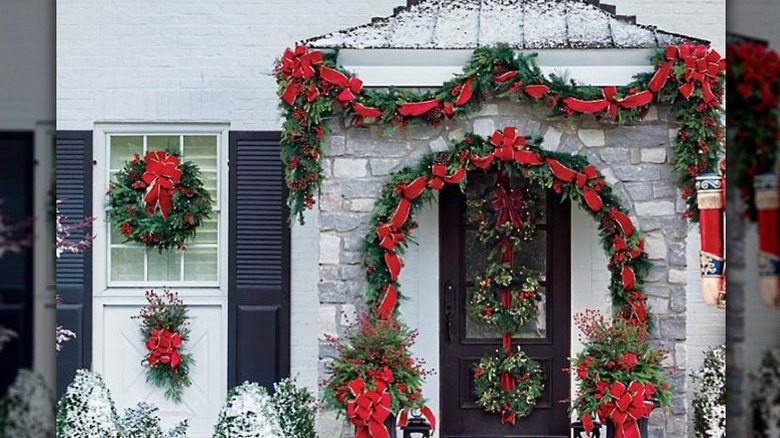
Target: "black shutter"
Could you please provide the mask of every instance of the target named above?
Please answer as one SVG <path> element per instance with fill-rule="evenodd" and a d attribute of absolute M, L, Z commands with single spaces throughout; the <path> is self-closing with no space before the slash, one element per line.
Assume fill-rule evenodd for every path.
<path fill-rule="evenodd" d="M 232 131 L 230 137 L 229 166 L 230 170 L 229 235 L 229 308 L 228 385 L 232 387 L 247 380 L 257 382 L 269 388 L 276 381 L 289 375 L 290 361 L 290 307 L 289 303 L 290 271 L 290 242 L 287 222 L 286 193 L 280 156 L 279 132 L 248 132 Z"/>
<path fill-rule="evenodd" d="M 0 256 L 0 325 L 16 332 L 19 337 L 4 345 L 0 360 L 0 395 L 4 394 L 7 388 L 15 378 L 19 368 L 32 368 L 33 356 L 32 342 L 33 338 L 33 274 L 32 251 L 28 249 L 20 253 L 6 253 Z M 7 224 L 16 224 L 33 217 L 33 132 L 2 132 L 0 136 L 0 153 L 3 157 L 0 161 L 0 209 L 7 218 Z M 17 234 L 18 239 L 27 234 L 32 234 L 32 229 Z"/>
<path fill-rule="evenodd" d="M 92 289 L 91 248 L 83 253 L 77 254 L 63 254 L 56 262 L 56 289 L 61 301 L 57 306 L 57 324 L 76 332 L 77 337 L 64 344 L 63 350 L 57 355 L 57 398 L 61 396 L 75 375 L 77 368 L 91 368 L 92 328 Z M 92 215 L 92 174 L 93 168 L 91 131 L 58 131 L 56 135 L 56 190 L 60 212 L 67 217 L 66 223 L 78 222 Z M 82 238 L 84 232 L 70 236 L 75 240 Z"/>

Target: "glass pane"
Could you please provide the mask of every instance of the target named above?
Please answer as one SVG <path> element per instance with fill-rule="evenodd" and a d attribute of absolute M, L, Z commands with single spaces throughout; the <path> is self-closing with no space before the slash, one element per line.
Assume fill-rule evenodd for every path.
<path fill-rule="evenodd" d="M 542 296 L 542 300 L 538 303 L 539 315 L 537 320 L 529 322 L 520 330 L 512 334 L 512 338 L 523 339 L 537 339 L 546 337 L 546 291 L 544 287 L 540 287 L 540 292 Z M 485 323 L 475 318 L 467 312 L 466 315 L 466 338 L 471 339 L 500 339 L 503 334 L 500 329 L 493 325 Z M 471 296 L 476 287 L 472 286 L 467 288 L 466 304 L 471 300 Z"/>
<path fill-rule="evenodd" d="M 218 206 L 217 189 L 217 172 L 202 172 L 202 179 L 204 188 L 208 190 L 210 193 L 214 202 L 214 207 Z"/>
<path fill-rule="evenodd" d="M 515 267 L 524 266 L 541 274 L 541 278 L 544 282 L 546 275 L 547 247 L 547 231 L 537 228 L 534 236 L 532 240 L 525 241 L 516 250 L 514 256 Z"/>
<path fill-rule="evenodd" d="M 144 281 L 144 253 L 145 249 L 141 247 L 135 247 L 131 248 L 111 248 L 111 279 L 114 281 Z"/>
<path fill-rule="evenodd" d="M 185 281 L 217 281 L 217 248 L 205 248 L 191 247 L 184 253 L 185 265 Z"/>
<path fill-rule="evenodd" d="M 197 228 L 196 233 L 197 233 L 192 243 L 201 244 L 214 244 L 218 243 L 217 230 L 217 224 L 216 213 L 212 213 L 211 218 L 207 219 Z"/>
<path fill-rule="evenodd" d="M 217 170 L 217 136 L 184 136 L 184 159 L 192 162 L 199 166 L 203 170 Z"/>
<path fill-rule="evenodd" d="M 467 280 L 472 280 L 479 276 L 484 276 L 488 265 L 488 251 L 481 242 L 477 241 L 477 230 L 467 230 L 466 233 L 465 252 L 466 276 Z"/>
<path fill-rule="evenodd" d="M 178 154 L 180 153 L 180 141 L 178 135 L 172 136 L 147 136 L 147 151 L 156 151 L 161 150 L 165 151 L 174 152 Z"/>
<path fill-rule="evenodd" d="M 165 251 L 161 253 L 156 250 L 149 250 L 148 255 L 148 281 L 181 281 L 181 253 L 175 250 Z"/>
<path fill-rule="evenodd" d="M 126 161 L 132 160 L 134 154 L 137 153 L 143 156 L 143 138 L 140 136 L 111 136 L 110 144 L 110 169 L 119 169 L 123 167 Z"/>

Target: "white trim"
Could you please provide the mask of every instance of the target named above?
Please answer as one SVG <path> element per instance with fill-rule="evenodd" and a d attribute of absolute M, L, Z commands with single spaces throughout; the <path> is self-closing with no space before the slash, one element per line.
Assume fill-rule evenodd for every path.
<path fill-rule="evenodd" d="M 363 81 L 365 86 L 376 87 L 396 86 L 401 87 L 437 87 L 457 74 L 462 73 L 463 68 L 470 60 L 473 50 L 444 50 L 368 49 L 364 50 L 344 49 L 338 53 L 338 65 L 354 73 Z M 544 75 L 554 74 L 575 80 L 580 85 L 623 85 L 629 83 L 635 74 L 643 72 L 652 72 L 653 68 L 648 61 L 655 49 L 555 49 L 557 50 L 517 51 L 526 54 L 537 53 L 536 61 Z"/>

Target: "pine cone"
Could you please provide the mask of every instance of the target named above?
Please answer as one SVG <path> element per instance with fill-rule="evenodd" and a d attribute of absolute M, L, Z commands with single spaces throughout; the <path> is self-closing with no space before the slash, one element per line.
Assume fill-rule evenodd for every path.
<path fill-rule="evenodd" d="M 443 153 L 441 153 L 436 155 L 433 159 L 432 164 L 435 164 L 448 165 L 449 163 L 447 155 Z"/>
<path fill-rule="evenodd" d="M 606 233 L 611 234 L 615 232 L 615 223 L 612 219 L 612 218 L 607 215 L 603 215 L 601 220 L 600 223 L 601 227 Z"/>
<path fill-rule="evenodd" d="M 140 180 L 142 176 L 141 172 L 140 172 L 136 170 L 130 170 L 128 173 L 128 177 L 131 181 L 135 181 Z"/>
<path fill-rule="evenodd" d="M 510 71 L 508 67 L 502 64 L 501 64 L 494 66 L 493 72 L 493 76 L 496 77 L 506 73 Z"/>
<path fill-rule="evenodd" d="M 647 115 L 649 113 L 650 105 L 645 105 L 647 106 L 640 107 L 638 111 L 638 114 L 640 119 L 644 119 Z"/>
<path fill-rule="evenodd" d="M 439 122 L 443 118 L 443 114 L 442 110 L 438 107 L 432 109 L 425 114 L 425 118 L 428 123 L 434 124 Z"/>

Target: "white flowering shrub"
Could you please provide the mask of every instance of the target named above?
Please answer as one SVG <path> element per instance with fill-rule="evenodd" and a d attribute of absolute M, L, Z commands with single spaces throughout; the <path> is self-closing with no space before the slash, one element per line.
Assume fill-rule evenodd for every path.
<path fill-rule="evenodd" d="M 299 388 L 296 384 L 295 380 L 291 378 L 287 378 L 274 384 L 274 393 L 273 400 L 282 430 L 287 438 L 316 438 L 316 424 L 317 404 L 315 398 L 307 388 Z"/>
<path fill-rule="evenodd" d="M 0 436 L 19 438 L 43 438 L 54 437 L 55 433 L 53 424 L 55 401 L 51 390 L 40 375 L 31 371 L 22 369 L 18 373 L 16 379 L 8 389 L 7 394 L 0 403 L 1 417 L 4 419 L 0 421 Z"/>
<path fill-rule="evenodd" d="M 704 352 L 704 361 L 701 367 L 691 375 L 695 385 L 695 391 L 693 400 L 694 420 L 694 429 L 696 438 L 726 438 L 726 411 L 725 378 L 726 367 L 725 356 L 725 344 L 711 349 Z"/>
<path fill-rule="evenodd" d="M 160 409 L 152 404 L 144 402 L 140 402 L 134 407 L 126 409 L 121 420 L 123 438 L 186 438 L 186 433 L 189 425 L 186 419 L 177 424 L 175 427 L 164 433 L 161 426 L 161 420 L 157 413 Z"/>
<path fill-rule="evenodd" d="M 751 401 L 754 438 L 780 438 L 780 346 L 767 350 L 764 354 L 760 368 L 751 377 L 754 389 Z"/>
<path fill-rule="evenodd" d="M 56 422 L 56 432 L 57 438 L 91 438 L 95 437 L 108 438 L 118 438 L 122 437 L 120 421 L 112 397 L 101 376 L 90 370 L 77 370 L 75 377 L 58 403 Z"/>
<path fill-rule="evenodd" d="M 252 437 L 275 438 L 285 438 L 271 397 L 263 387 L 256 383 L 245 382 L 241 385 L 232 389 L 229 393 L 225 404 L 219 414 L 213 438 L 237 438 Z"/>

